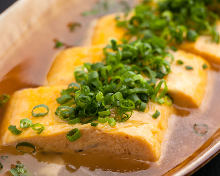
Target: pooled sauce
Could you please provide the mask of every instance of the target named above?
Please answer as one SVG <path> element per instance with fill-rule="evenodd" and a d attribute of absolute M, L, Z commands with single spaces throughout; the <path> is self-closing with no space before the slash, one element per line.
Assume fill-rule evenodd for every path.
<path fill-rule="evenodd" d="M 9 156 L 7 157 L 0 157 L 0 161 L 4 166 L 0 173 L 0 175 L 8 175 L 12 164 L 16 164 L 19 160 L 32 175 L 42 176 L 85 175 L 94 175 L 99 176 L 108 175 L 162 175 L 166 173 L 169 175 L 168 171 L 184 161 L 188 163 L 190 158 L 201 146 L 209 139 L 209 143 L 205 147 L 201 148 L 201 152 L 209 147 L 212 143 L 219 135 L 212 136 L 218 131 L 220 125 L 219 110 L 218 106 L 220 103 L 220 92 L 217 87 L 220 87 L 220 73 L 214 69 L 210 71 L 207 92 L 202 105 L 199 109 L 185 109 L 177 107 L 178 111 L 178 115 L 172 115 L 169 120 L 169 126 L 162 148 L 163 148 L 162 155 L 159 161 L 154 163 L 138 161 L 124 158 L 113 157 L 101 154 L 99 155 L 89 155 L 85 154 L 67 155 L 59 153 L 51 153 L 39 152 L 35 154 L 23 154 L 10 147 L 2 147 L 0 150 L 0 156 Z M 10 48 L 3 57 L 7 60 L 0 72 L 0 94 L 5 93 L 11 94 L 15 91 L 25 88 L 36 87 L 43 85 L 55 55 L 66 45 L 70 46 L 79 46 L 83 44 L 87 37 L 91 22 L 99 16 L 99 11 L 86 16 L 82 16 L 81 13 L 92 9 L 97 1 L 93 0 L 87 1 L 79 1 L 69 0 L 64 3 L 56 13 L 48 13 L 46 18 L 39 20 L 35 27 L 26 33 L 19 42 Z M 75 27 L 74 31 L 70 31 L 68 24 L 74 23 L 80 23 L 80 26 Z M 65 45 L 60 45 L 55 49 L 54 39 L 56 39 Z M 108 13 L 113 12 L 111 8 Z M 3 112 L 1 112 L 1 117 L 3 116 Z"/>

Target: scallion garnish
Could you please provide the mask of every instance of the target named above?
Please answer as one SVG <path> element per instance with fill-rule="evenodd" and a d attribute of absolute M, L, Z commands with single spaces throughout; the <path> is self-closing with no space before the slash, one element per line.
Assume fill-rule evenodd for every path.
<path fill-rule="evenodd" d="M 0 157 L 3 161 L 4 160 L 8 159 L 8 156 L 7 155 L 3 155 Z"/>
<path fill-rule="evenodd" d="M 60 48 L 64 46 L 64 43 L 60 41 L 55 39 L 54 41 L 55 43 L 54 48 L 58 49 L 59 48 Z"/>
<path fill-rule="evenodd" d="M 42 117 L 46 116 L 49 112 L 49 107 L 47 105 L 43 104 L 40 104 L 36 106 L 32 109 L 32 116 L 35 117 Z"/>
<path fill-rule="evenodd" d="M 23 132 L 19 130 L 15 127 L 17 126 L 10 125 L 8 128 L 8 129 L 12 134 L 17 135 L 21 134 Z"/>
<path fill-rule="evenodd" d="M 32 121 L 29 119 L 25 118 L 25 119 L 20 120 L 20 128 L 25 129 L 23 128 L 28 128 L 32 125 Z"/>
<path fill-rule="evenodd" d="M 77 27 L 81 27 L 81 24 L 77 22 L 72 22 L 68 24 L 68 29 L 69 27 L 70 32 L 74 32 Z"/>
<path fill-rule="evenodd" d="M 26 168 L 25 169 L 24 165 L 19 162 L 19 163 L 16 164 L 16 166 L 10 169 L 10 174 L 11 172 L 12 176 L 27 176 L 28 172 Z"/>
<path fill-rule="evenodd" d="M 114 127 L 116 124 L 116 122 L 114 118 L 108 118 L 108 124 L 112 127 Z"/>
<path fill-rule="evenodd" d="M 152 6 L 150 1 L 144 1 L 135 7 L 133 14 L 130 18 L 125 18 L 119 19 L 117 23 L 119 27 L 124 27 L 128 32 L 129 36 L 134 36 L 138 38 L 151 38 L 155 36 L 160 36 L 161 40 L 171 45 L 176 44 L 180 44 L 186 41 L 195 42 L 199 35 L 206 34 L 212 36 L 212 38 L 217 44 L 219 41 L 219 34 L 216 29 L 215 25 L 219 15 L 217 11 L 211 10 L 210 6 L 217 2 L 213 1 L 201 0 L 187 0 L 183 1 L 177 0 L 164 0 L 158 2 L 156 6 Z"/>
<path fill-rule="evenodd" d="M 38 123 L 31 125 L 31 127 L 35 132 L 36 130 L 37 134 L 41 134 L 44 130 L 45 129 L 44 125 L 40 124 L 41 123 Z"/>
<path fill-rule="evenodd" d="M 21 142 L 16 145 L 16 150 L 23 153 L 34 153 L 36 151 L 36 147 L 32 144 L 28 142 Z M 31 151 L 28 150 L 32 149 L 31 150 Z"/>
<path fill-rule="evenodd" d="M 0 96 L 0 107 L 7 103 L 9 101 L 10 97 L 8 94 L 3 94 L 1 95 Z"/>
<path fill-rule="evenodd" d="M 66 134 L 67 139 L 71 142 L 73 142 L 80 138 L 81 137 L 81 133 L 79 129 L 77 128 L 74 129 L 70 131 Z"/>
<path fill-rule="evenodd" d="M 185 69 L 188 70 L 193 70 L 193 67 L 191 66 L 185 66 Z"/>
<path fill-rule="evenodd" d="M 177 63 L 179 65 L 183 65 L 185 63 L 181 60 L 177 60 L 176 64 Z"/>
<path fill-rule="evenodd" d="M 73 124 L 71 125 L 75 124 L 80 123 L 80 118 L 73 118 L 75 119 L 70 120 L 72 119 L 68 120 L 68 124 Z"/>
<path fill-rule="evenodd" d="M 155 119 L 157 119 L 160 115 L 160 113 L 157 109 L 154 114 L 151 116 Z"/>
<path fill-rule="evenodd" d="M 208 67 L 208 65 L 204 63 L 202 66 L 203 69 L 207 69 Z"/>
<path fill-rule="evenodd" d="M 91 125 L 92 126 L 94 127 L 98 126 L 98 123 L 92 122 Z"/>
<path fill-rule="evenodd" d="M 194 124 L 193 126 L 194 132 L 198 135 L 203 136 L 207 134 L 208 132 L 208 125 L 206 124 Z"/>
<path fill-rule="evenodd" d="M 98 120 L 99 123 L 104 123 L 108 122 L 108 118 L 105 118 L 99 117 Z"/>

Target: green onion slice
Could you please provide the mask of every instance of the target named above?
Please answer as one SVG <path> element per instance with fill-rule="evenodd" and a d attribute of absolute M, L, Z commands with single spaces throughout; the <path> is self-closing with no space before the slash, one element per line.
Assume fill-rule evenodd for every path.
<path fill-rule="evenodd" d="M 3 155 L 0 157 L 3 161 L 4 160 L 8 159 L 8 156 L 7 155 Z"/>
<path fill-rule="evenodd" d="M 183 65 L 185 63 L 181 60 L 177 60 L 176 64 L 177 63 L 179 65 Z"/>
<path fill-rule="evenodd" d="M 36 106 L 32 109 L 32 116 L 35 117 L 42 117 L 46 116 L 49 112 L 49 107 L 47 105 L 43 104 L 40 104 Z M 36 112 L 38 108 L 39 109 L 40 109 L 43 108 L 45 112 Z"/>
<path fill-rule="evenodd" d="M 78 128 L 76 128 L 70 131 L 66 134 L 67 139 L 71 142 L 73 142 L 80 138 L 81 136 L 81 134 Z"/>
<path fill-rule="evenodd" d="M 1 95 L 0 96 L 0 108 L 2 106 L 9 101 L 10 97 L 8 94 L 3 94 Z"/>
<path fill-rule="evenodd" d="M 42 124 L 38 123 L 31 125 L 32 129 L 38 133 L 36 134 L 41 134 L 44 130 L 45 128 Z"/>
<path fill-rule="evenodd" d="M 102 123 L 106 123 L 108 120 L 108 118 L 106 118 L 98 117 L 98 122 Z"/>
<path fill-rule="evenodd" d="M 197 135 L 202 136 L 206 135 L 208 132 L 208 125 L 206 124 L 194 124 L 193 127 L 194 131 Z"/>
<path fill-rule="evenodd" d="M 108 118 L 108 124 L 112 127 L 114 127 L 116 124 L 116 122 L 114 118 Z"/>
<path fill-rule="evenodd" d="M 10 130 L 12 134 L 17 135 L 21 134 L 23 132 L 19 130 L 15 127 L 17 126 L 10 125 L 8 128 L 9 132 Z"/>
<path fill-rule="evenodd" d="M 186 70 L 193 70 L 193 67 L 191 66 L 185 66 Z"/>
<path fill-rule="evenodd" d="M 155 119 L 157 119 L 160 115 L 160 113 L 157 109 L 156 112 L 151 116 Z"/>
<path fill-rule="evenodd" d="M 92 122 L 91 125 L 92 126 L 94 127 L 98 126 L 98 123 Z"/>
<path fill-rule="evenodd" d="M 68 124 L 75 124 L 80 123 L 80 118 L 76 118 L 74 119 L 68 120 Z"/>
<path fill-rule="evenodd" d="M 208 65 L 204 63 L 202 66 L 203 69 L 207 69 L 208 67 Z"/>
<path fill-rule="evenodd" d="M 23 153 L 34 153 L 36 151 L 36 147 L 32 144 L 28 142 L 20 142 L 22 143 L 18 143 L 16 146 L 16 150 Z M 28 147 L 29 150 L 27 150 Z"/>
<path fill-rule="evenodd" d="M 4 169 L 3 168 L 3 165 L 0 161 L 0 170 Z"/>
<path fill-rule="evenodd" d="M 24 118 L 26 119 L 22 119 L 20 122 L 20 128 L 25 129 L 23 128 L 28 128 L 32 125 L 32 121 L 30 119 Z"/>

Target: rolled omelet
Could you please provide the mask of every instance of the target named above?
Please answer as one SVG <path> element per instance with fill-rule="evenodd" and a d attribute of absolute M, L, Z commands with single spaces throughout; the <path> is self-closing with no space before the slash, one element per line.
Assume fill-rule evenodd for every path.
<path fill-rule="evenodd" d="M 155 161 L 159 159 L 161 151 L 161 146 L 167 126 L 168 118 L 173 111 L 172 107 L 168 106 L 149 103 L 146 112 L 134 112 L 130 119 L 128 121 L 121 123 L 117 123 L 115 127 L 111 127 L 107 124 L 103 124 L 99 123 L 97 127 L 93 127 L 89 124 L 78 124 L 72 125 L 68 124 L 55 115 L 55 111 L 58 106 L 56 102 L 56 98 L 59 97 L 60 91 L 66 87 L 62 86 L 53 86 L 51 87 L 43 87 L 18 91 L 12 96 L 1 126 L 1 144 L 7 146 L 14 146 L 20 142 L 28 142 L 33 144 L 38 147 L 42 148 L 45 151 L 49 151 L 71 153 L 79 152 L 94 153 L 106 153 L 114 155 L 118 155 L 124 157 L 130 157 L 136 159 L 151 161 Z M 26 129 L 19 135 L 12 134 L 8 129 L 8 125 L 16 125 L 19 130 L 20 119 L 28 118 L 34 123 L 41 123 L 45 128 L 41 134 L 38 134 L 30 128 Z M 33 117 L 31 113 L 33 107 L 39 104 L 46 104 L 49 108 L 49 113 L 43 117 Z M 81 137 L 77 140 L 71 143 L 66 137 L 67 133 L 74 128 L 78 128 L 81 133 Z M 160 115 L 157 119 L 151 118 L 157 109 L 160 113 Z"/>
<path fill-rule="evenodd" d="M 208 71 L 210 67 L 209 63 L 201 57 L 197 56 L 197 55 L 180 50 L 177 51 L 172 53 L 174 57 L 174 61 L 171 65 L 171 72 L 166 78 L 169 93 L 174 100 L 174 103 L 180 106 L 185 107 L 194 108 L 198 108 L 201 104 L 206 92 L 206 89 L 208 81 Z M 179 62 L 183 62 L 181 64 L 177 63 Z"/>
<path fill-rule="evenodd" d="M 174 103 L 175 103 L 181 106 L 197 108 L 202 102 L 205 93 L 207 81 L 207 77 L 209 68 L 204 69 L 203 70 L 203 65 L 206 64 L 208 68 L 209 64 L 202 58 L 196 55 L 192 54 L 180 50 L 173 53 L 175 59 L 171 66 L 171 72 L 166 79 L 168 87 L 168 91 L 174 99 Z M 97 62 L 103 60 L 103 52 L 102 54 L 103 46 L 101 45 L 97 46 L 87 47 L 79 47 L 65 50 L 58 55 L 55 60 L 47 77 L 48 85 L 67 85 L 70 83 L 75 81 L 74 75 L 74 71 L 76 67 L 80 65 L 83 61 L 92 62 Z M 185 63 L 182 65 L 176 64 L 176 60 L 181 60 Z M 191 70 L 187 70 L 187 66 L 194 68 Z M 78 54 L 83 53 L 85 54 Z"/>

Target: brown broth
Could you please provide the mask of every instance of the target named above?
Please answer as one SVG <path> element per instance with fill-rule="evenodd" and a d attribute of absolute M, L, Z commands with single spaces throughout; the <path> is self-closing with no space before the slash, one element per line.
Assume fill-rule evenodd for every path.
<path fill-rule="evenodd" d="M 61 175 L 59 176 L 78 175 L 94 175 L 99 176 L 108 175 L 162 175 L 168 173 L 165 175 L 172 175 L 171 169 L 177 166 L 184 161 L 185 165 L 192 160 L 201 152 L 211 146 L 216 139 L 219 140 L 219 135 L 212 137 L 220 127 L 219 109 L 220 99 L 220 92 L 218 89 L 220 86 L 220 73 L 215 69 L 210 71 L 209 80 L 209 84 L 206 96 L 202 105 L 199 109 L 185 109 L 177 107 L 178 115 L 172 115 L 169 120 L 169 128 L 165 139 L 163 143 L 163 150 L 161 158 L 158 162 L 152 163 L 101 155 L 97 156 L 83 154 L 73 155 L 68 155 L 57 153 L 47 153 L 39 152 L 35 155 L 27 154 L 22 154 L 9 147 L 2 147 L 0 150 L 0 155 L 9 157 L 4 160 L 0 158 L 0 162 L 5 166 L 0 174 L 7 175 L 12 163 L 16 165 L 16 161 L 22 162 L 25 166 L 33 175 L 46 176 Z M 47 13 L 47 17 L 38 22 L 35 27 L 22 36 L 21 40 L 11 47 L 3 57 L 7 61 L 2 68 L 0 72 L 0 93 L 7 93 L 11 94 L 15 91 L 25 88 L 36 87 L 43 85 L 48 71 L 53 61 L 54 55 L 61 49 L 54 49 L 54 40 L 55 38 L 71 46 L 82 45 L 86 39 L 90 24 L 96 16 L 82 17 L 80 14 L 94 5 L 95 0 L 86 1 L 86 4 L 79 0 L 77 1 L 72 0 L 64 2 L 56 13 Z M 195 123 L 208 125 L 208 132 L 203 136 L 199 136 L 194 132 L 193 127 Z M 79 22 L 82 26 L 71 33 L 67 27 L 69 22 Z M 0 112 L 2 117 L 4 112 Z M 205 147 L 199 148 L 203 145 Z"/>

